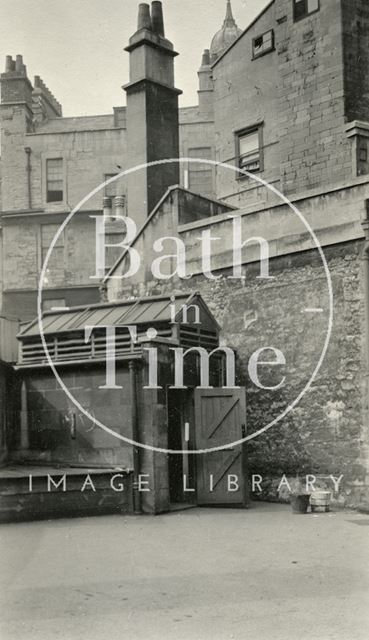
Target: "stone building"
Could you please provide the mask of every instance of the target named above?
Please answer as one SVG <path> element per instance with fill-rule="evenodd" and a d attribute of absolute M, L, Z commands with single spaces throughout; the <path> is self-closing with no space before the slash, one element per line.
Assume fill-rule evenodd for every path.
<path fill-rule="evenodd" d="M 153 28 L 148 23 L 149 17 L 145 8 L 141 8 L 139 28 L 149 26 L 146 32 L 153 45 L 160 38 L 160 48 L 147 47 L 147 59 L 139 60 L 134 37 L 127 48 L 131 59 L 131 77 L 124 89 L 127 96 L 127 106 L 114 107 L 111 114 L 88 117 L 63 117 L 61 105 L 38 75 L 31 83 L 21 55 L 7 57 L 5 72 L 1 74 L 1 203 L 3 260 L 4 270 L 2 276 L 3 314 L 25 320 L 33 318 L 36 312 L 36 291 L 41 266 L 48 246 L 58 227 L 78 202 L 105 180 L 136 164 L 135 155 L 141 144 L 147 144 L 147 160 L 169 157 L 214 158 L 214 105 L 209 52 L 205 51 L 199 73 L 199 104 L 193 107 L 178 109 L 177 102 L 179 92 L 174 87 L 173 61 L 177 54 L 164 35 L 159 5 L 154 4 L 152 10 L 160 15 Z M 50 277 L 45 284 L 45 309 L 51 307 L 99 301 L 99 283 L 91 279 L 94 261 L 95 223 L 90 217 L 101 214 L 103 196 L 113 198 L 113 206 L 128 211 L 128 185 L 120 181 L 107 186 L 81 207 L 78 216 L 60 237 L 53 253 Z M 129 211 L 139 226 L 168 186 L 180 183 L 193 191 L 212 197 L 215 193 L 213 173 L 208 167 L 197 164 L 190 167 L 183 166 L 164 177 L 164 183 L 147 193 L 146 214 L 142 205 L 135 214 L 135 184 L 130 195 Z M 224 26 L 215 37 L 218 54 L 240 33 L 233 20 L 229 2 Z M 159 126 L 158 112 L 151 113 L 146 132 L 137 121 L 140 100 L 146 96 L 154 104 L 163 104 L 161 116 L 169 118 Z M 138 82 L 145 75 L 152 75 L 153 83 L 141 92 Z M 158 171 L 153 171 L 152 182 L 162 181 Z M 110 233 L 119 237 L 120 230 L 111 225 Z M 174 139 L 170 148 L 168 141 L 172 135 Z M 138 140 L 139 131 L 146 139 Z M 168 125 L 172 133 L 165 135 Z M 169 106 L 169 94 L 173 102 Z"/>
<path fill-rule="evenodd" d="M 233 209 L 213 217 L 210 206 L 207 215 L 182 223 L 179 202 L 171 190 L 132 245 L 146 256 L 145 264 L 129 282 L 123 278 L 130 258 L 123 254 L 105 279 L 108 300 L 113 301 L 131 294 L 160 293 L 182 287 L 180 279 L 175 283 L 155 279 L 145 265 L 155 258 L 154 241 L 167 229 L 182 240 L 186 249 L 188 283 L 203 295 L 223 329 L 224 339 L 237 349 L 244 374 L 248 401 L 249 428 L 254 432 L 279 415 L 281 408 L 298 396 L 308 372 L 318 363 L 329 322 L 330 297 L 325 272 L 317 247 L 304 225 L 294 215 L 290 207 L 296 207 L 314 231 L 324 253 L 331 279 L 334 315 L 333 327 L 323 365 L 299 404 L 271 429 L 249 443 L 249 472 L 264 476 L 263 495 L 275 497 L 282 474 L 300 475 L 302 471 L 319 476 L 322 484 L 342 476 L 338 501 L 355 505 L 367 495 L 368 473 L 368 392 L 366 380 L 368 346 L 366 330 L 368 320 L 364 312 L 368 292 L 365 286 L 362 221 L 367 217 L 369 187 L 367 157 L 369 109 L 368 61 L 369 11 L 366 3 L 331 0 L 327 2 L 276 0 L 211 64 L 213 85 L 215 160 L 248 170 L 255 178 L 238 174 L 219 164 L 215 168 L 215 188 L 218 199 Z M 248 365 L 252 352 L 269 344 L 279 344 L 289 364 L 288 385 L 274 392 L 258 389 L 250 379 Z M 242 238 L 255 239 L 242 252 L 243 280 L 232 279 L 234 232 L 230 214 L 241 217 Z M 211 251 L 212 278 L 204 277 L 204 266 L 199 248 L 199 235 L 207 232 L 214 240 Z M 271 279 L 261 279 L 259 237 L 268 240 Z M 262 183 L 259 178 L 289 197 L 290 206 Z M 360 90 L 353 89 L 352 74 L 360 78 Z M 174 271 L 175 263 L 167 263 L 168 273 Z"/>
<path fill-rule="evenodd" d="M 101 297 L 107 305 L 119 305 L 133 297 L 178 295 L 189 289 L 199 292 L 222 329 L 221 339 L 237 350 L 239 375 L 246 390 L 249 435 L 263 430 L 266 424 L 276 424 L 248 442 L 249 474 L 261 479 L 255 494 L 278 500 L 281 477 L 316 476 L 320 485 L 334 487 L 337 503 L 355 505 L 368 498 L 369 445 L 368 426 L 369 279 L 363 259 L 363 220 L 369 216 L 369 7 L 365 0 L 272 0 L 245 31 L 238 30 L 228 1 L 225 22 L 204 54 L 199 72 L 199 105 L 178 110 L 178 92 L 174 80 L 174 47 L 165 35 L 160 2 L 140 5 L 138 27 L 126 48 L 130 56 L 130 79 L 126 86 L 127 106 L 115 108 L 113 115 L 90 118 L 62 118 L 60 106 L 39 79 L 31 86 L 21 59 L 8 59 L 6 73 L 2 75 L 2 142 L 3 312 L 25 319 L 35 316 L 37 279 L 52 234 L 82 197 L 118 170 L 173 157 L 213 160 L 213 164 L 184 162 L 151 166 L 107 187 L 78 210 L 54 249 L 45 284 L 45 308 L 94 303 Z M 120 242 L 123 238 L 121 225 L 111 220 L 116 205 L 137 223 L 138 231 L 131 245 L 145 258 L 130 280 L 123 278 L 130 264 L 130 251 L 110 248 L 106 278 L 90 283 L 95 269 L 95 224 L 89 217 L 101 215 L 103 195 L 108 234 Z M 164 236 L 176 237 L 186 249 L 186 276 L 179 277 L 175 254 L 163 261 L 163 278 L 154 277 L 151 266 L 157 255 L 154 244 Z M 272 348 L 284 356 L 264 369 L 263 384 L 256 384 L 251 372 L 254 353 Z M 156 513 L 168 509 L 168 484 L 163 469 L 167 463 L 158 453 L 157 501 L 153 509 Z M 154 421 L 165 420 L 165 403 L 158 400 Z M 236 256 L 239 269 L 235 275 L 235 242 L 241 236 L 244 245 Z M 206 262 L 198 238 L 207 239 Z M 27 349 L 27 328 L 21 339 Z M 20 373 L 26 362 L 19 360 Z"/>

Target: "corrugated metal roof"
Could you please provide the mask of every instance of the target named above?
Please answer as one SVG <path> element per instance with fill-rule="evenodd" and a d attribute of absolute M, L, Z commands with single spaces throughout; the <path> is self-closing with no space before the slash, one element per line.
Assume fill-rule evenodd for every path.
<path fill-rule="evenodd" d="M 96 326 L 100 324 L 109 326 L 150 324 L 155 325 L 156 323 L 171 322 L 171 304 L 175 304 L 176 315 L 180 312 L 182 305 L 195 299 L 199 294 L 184 293 L 176 296 L 162 296 L 139 298 L 113 303 L 91 305 L 87 307 L 74 307 L 70 309 L 44 312 L 42 316 L 43 329 L 45 335 L 55 334 L 76 331 L 83 331 L 86 325 Z M 38 321 L 36 318 L 17 335 L 20 340 L 34 336 L 40 336 Z"/>

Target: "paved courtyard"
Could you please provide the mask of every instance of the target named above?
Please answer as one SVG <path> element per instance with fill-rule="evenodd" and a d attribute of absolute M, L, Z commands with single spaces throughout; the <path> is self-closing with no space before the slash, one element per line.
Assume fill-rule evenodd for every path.
<path fill-rule="evenodd" d="M 155 517 L 106 517 L 4 525 L 0 528 L 1 558 L 1 640 L 112 640 L 125 638 L 129 640 L 245 640 L 366 640 L 369 636 L 369 516 L 348 512 L 314 515 L 291 515 L 289 507 L 281 505 L 258 505 L 247 511 L 196 509 Z"/>

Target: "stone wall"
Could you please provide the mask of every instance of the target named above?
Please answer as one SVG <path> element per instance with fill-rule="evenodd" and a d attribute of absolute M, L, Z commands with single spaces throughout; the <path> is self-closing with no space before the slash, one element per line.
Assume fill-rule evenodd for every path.
<path fill-rule="evenodd" d="M 335 497 L 338 504 L 356 506 L 369 492 L 369 443 L 367 427 L 368 415 L 366 403 L 364 352 L 364 318 L 361 265 L 361 241 L 352 241 L 324 249 L 332 279 L 334 298 L 334 327 L 327 354 L 318 375 L 309 389 L 294 409 L 271 429 L 251 440 L 248 446 L 249 476 L 256 474 L 263 477 L 262 492 L 254 491 L 255 498 L 278 500 L 286 494 L 277 489 L 283 474 L 295 478 L 311 474 L 319 477 L 315 487 L 334 486 L 330 476 L 341 479 L 340 490 Z M 238 354 L 239 384 L 246 385 L 248 433 L 254 433 L 278 417 L 301 392 L 318 362 L 327 328 L 327 316 L 314 319 L 301 315 L 304 307 L 326 305 L 324 291 L 326 284 L 320 261 L 314 250 L 272 259 L 270 271 L 275 279 L 266 284 L 258 281 L 259 264 L 252 264 L 247 267 L 247 277 L 244 283 L 228 279 L 229 272 L 223 270 L 223 277 L 214 283 L 199 275 L 186 282 L 186 287 L 200 292 L 220 324 L 226 344 L 235 348 Z M 267 391 L 259 389 L 250 379 L 248 364 L 253 351 L 269 345 L 279 348 L 285 354 L 286 366 L 283 370 L 264 368 L 262 383 L 266 386 L 277 386 L 283 373 L 287 383 L 279 390 Z M 171 283 L 166 289 L 180 290 L 183 285 Z M 158 291 L 149 286 L 150 293 Z"/>
<path fill-rule="evenodd" d="M 145 260 L 137 278 L 107 280 L 108 300 L 119 299 L 129 295 L 159 294 L 172 290 L 199 290 L 222 327 L 222 335 L 227 344 L 237 349 L 242 383 L 246 385 L 249 430 L 254 433 L 276 418 L 301 392 L 314 371 L 321 356 L 328 329 L 329 299 L 326 276 L 321 259 L 303 225 L 284 205 L 242 213 L 242 239 L 261 236 L 268 240 L 270 252 L 269 273 L 272 279 L 260 279 L 260 257 L 258 244 L 245 249 L 243 256 L 243 280 L 232 279 L 232 223 L 226 214 L 180 226 L 178 232 L 186 247 L 187 273 L 198 274 L 184 281 L 156 280 L 150 274 L 153 241 L 163 233 L 175 235 L 175 203 L 171 202 L 157 219 L 153 218 L 134 245 Z M 368 418 L 366 380 L 364 358 L 364 320 L 361 259 L 362 235 L 359 219 L 364 215 L 368 184 L 359 181 L 354 185 L 295 202 L 315 230 L 321 242 L 332 282 L 334 317 L 333 330 L 328 350 L 318 375 L 297 406 L 272 428 L 251 441 L 249 447 L 249 472 L 264 476 L 264 496 L 278 500 L 278 483 L 284 472 L 290 476 L 315 474 L 325 478 L 342 476 L 339 502 L 351 505 L 358 504 L 368 491 L 368 472 L 369 468 L 367 424 Z M 276 386 L 284 374 L 287 380 L 281 388 L 273 391 L 261 390 L 252 382 L 248 368 L 250 357 L 257 349 L 268 346 L 280 349 L 286 357 L 286 367 L 264 372 L 265 386 Z M 212 264 L 214 281 L 202 276 L 199 238 L 203 229 L 211 229 L 212 237 L 221 239 L 213 243 Z M 306 312 L 309 308 L 323 309 L 322 314 Z M 122 263 L 113 275 L 120 275 Z"/>
<path fill-rule="evenodd" d="M 289 0 L 276 0 L 246 31 L 230 50 L 213 67 L 214 85 L 216 160 L 236 165 L 236 135 L 239 130 L 260 124 L 262 128 L 262 170 L 257 175 L 288 194 L 295 194 L 304 190 L 342 183 L 353 173 L 352 141 L 346 138 L 345 124 L 353 119 L 369 120 L 367 57 L 369 32 L 368 6 L 364 0 L 328 0 L 320 3 L 320 10 L 297 22 L 293 21 L 293 3 Z M 263 200 L 263 195 L 253 180 L 237 179 L 224 169 L 217 169 L 217 196 L 228 200 L 238 206 Z M 271 29 L 275 30 L 275 50 L 252 60 L 252 39 Z"/>
<path fill-rule="evenodd" d="M 279 117 L 281 148 L 281 173 L 284 192 L 295 193 L 302 189 L 321 185 L 338 184 L 343 181 L 352 173 L 351 154 L 351 143 L 345 137 L 344 126 L 346 121 L 343 55 L 343 38 L 340 0 L 328 0 L 320 3 L 320 10 L 297 22 L 293 22 L 292 3 L 287 0 L 280 0 L 276 17 L 280 23 L 276 31 L 280 83 L 279 94 Z M 364 66 L 361 72 L 365 73 Z"/>
<path fill-rule="evenodd" d="M 17 217 L 9 216 L 3 219 L 3 313 L 17 317 L 24 321 L 33 319 L 37 313 L 37 292 L 43 260 L 46 256 L 46 251 L 59 227 L 67 215 L 54 213 L 52 217 L 37 215 Z M 100 211 L 93 211 L 89 213 L 77 213 L 66 227 L 51 254 L 47 267 L 46 277 L 43 284 L 42 300 L 51 299 L 64 299 L 67 306 L 86 304 L 99 301 L 100 278 L 96 276 L 96 222 L 92 216 L 102 215 Z M 119 221 L 106 224 L 106 243 L 119 244 L 123 237 L 124 225 Z M 112 247 L 106 250 L 106 266 L 111 267 L 121 253 L 121 249 Z"/>
<path fill-rule="evenodd" d="M 263 179 L 279 187 L 280 173 L 279 125 L 278 110 L 278 57 L 276 51 L 272 51 L 257 59 L 252 60 L 252 40 L 275 26 L 275 8 L 273 3 L 263 14 L 213 67 L 215 123 L 215 160 L 236 166 L 236 132 L 258 124 L 262 126 L 264 170 L 259 174 Z M 239 178 L 239 174 L 223 168 L 216 168 L 216 196 L 225 199 L 235 206 L 241 207 L 245 203 L 262 201 L 265 195 L 258 192 L 256 183 L 246 178 Z"/>
<path fill-rule="evenodd" d="M 328 351 L 322 367 L 312 386 L 293 411 L 277 425 L 250 442 L 248 447 L 249 473 L 261 475 L 264 479 L 264 496 L 278 498 L 277 482 L 285 473 L 289 476 L 312 474 L 319 476 L 343 476 L 341 487 L 341 501 L 351 505 L 359 503 L 368 490 L 368 457 L 367 412 L 364 401 L 365 366 L 363 356 L 363 328 L 364 319 L 360 254 L 361 242 L 352 242 L 325 250 L 333 282 L 335 310 L 334 327 Z M 248 428 L 253 433 L 276 417 L 300 392 L 306 375 L 306 364 L 315 365 L 324 325 L 301 318 L 294 303 L 298 299 L 301 307 L 309 304 L 308 294 L 314 281 L 317 289 L 324 286 L 319 265 L 311 252 L 273 260 L 271 270 L 278 277 L 267 287 L 261 287 L 251 278 L 244 287 L 224 281 L 211 284 L 199 279 L 194 286 L 199 289 L 221 325 L 228 344 L 236 347 L 247 391 Z M 247 365 L 251 352 L 269 342 L 281 346 L 287 362 L 287 386 L 278 391 L 267 392 L 256 388 L 249 379 Z M 250 318 L 258 317 L 245 331 L 242 321 L 246 311 Z M 275 310 L 273 328 L 269 324 L 268 304 Z M 272 385 L 279 381 L 275 377 Z"/>
<path fill-rule="evenodd" d="M 180 157 L 185 158 L 194 157 L 194 149 L 207 149 L 211 151 L 205 159 L 215 160 L 215 145 L 214 120 L 206 113 L 200 111 L 198 107 L 181 108 L 179 112 L 180 128 L 179 132 L 180 152 Z M 205 192 L 208 185 L 207 180 L 202 187 L 200 179 L 199 184 L 198 192 L 211 197 L 215 197 L 215 168 L 210 165 L 204 165 L 204 167 L 212 172 L 213 186 L 211 191 Z M 188 181 L 188 171 L 196 165 L 181 163 L 180 166 L 181 185 L 191 189 L 192 185 Z"/>

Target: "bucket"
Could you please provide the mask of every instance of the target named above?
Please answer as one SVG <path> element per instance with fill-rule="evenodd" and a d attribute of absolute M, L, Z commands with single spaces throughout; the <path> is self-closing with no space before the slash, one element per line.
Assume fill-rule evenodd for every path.
<path fill-rule="evenodd" d="M 330 491 L 316 491 L 311 494 L 310 501 L 311 509 L 313 513 L 318 512 L 330 512 L 330 503 L 332 495 Z"/>
<path fill-rule="evenodd" d="M 296 514 L 306 514 L 309 504 L 310 494 L 291 494 L 290 499 L 290 503 L 292 508 L 292 512 Z"/>

